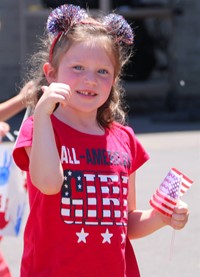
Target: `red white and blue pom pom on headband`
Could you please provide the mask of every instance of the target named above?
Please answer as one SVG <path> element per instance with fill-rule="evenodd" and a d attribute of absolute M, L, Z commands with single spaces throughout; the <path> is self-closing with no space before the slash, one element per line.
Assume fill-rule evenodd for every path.
<path fill-rule="evenodd" d="M 103 23 L 113 36 L 116 36 L 117 40 L 116 42 L 120 43 L 122 42 L 128 45 L 134 44 L 133 43 L 134 37 L 133 32 L 130 26 L 127 21 L 123 18 L 123 16 L 116 14 L 112 13 L 108 15 L 105 18 Z"/>
<path fill-rule="evenodd" d="M 54 37 L 54 39 L 50 49 L 50 54 L 49 59 L 51 62 L 54 48 L 57 42 L 62 34 L 67 32 L 71 26 L 72 27 L 75 24 L 88 17 L 88 16 L 85 10 L 80 8 L 79 6 L 69 5 L 65 4 L 53 10 L 50 14 L 47 20 L 47 24 L 46 26 L 48 33 Z"/>
<path fill-rule="evenodd" d="M 153 195 L 150 200 L 150 205 L 155 209 L 163 214 L 168 216 L 171 217 L 174 209 L 180 197 L 189 189 L 193 182 L 193 181 L 176 169 L 172 168 L 168 173 L 159 187 Z"/>
<path fill-rule="evenodd" d="M 62 34 L 66 34 L 69 30 L 72 27 L 76 24 L 81 23 L 87 24 L 88 23 L 83 21 L 88 17 L 87 11 L 83 9 L 78 6 L 70 5 L 65 4 L 59 7 L 52 11 L 48 18 L 46 27 L 48 33 L 54 37 L 54 39 L 50 49 L 50 55 L 49 59 L 51 62 L 54 48 L 57 42 Z M 123 43 L 129 45 L 133 43 L 134 37 L 133 32 L 130 26 L 126 20 L 120 15 L 112 13 L 104 17 L 102 24 L 108 31 L 108 34 L 116 38 L 116 43 Z"/>
<path fill-rule="evenodd" d="M 88 17 L 88 16 L 85 10 L 80 8 L 79 6 L 69 5 L 66 4 L 59 7 L 52 11 L 48 18 L 47 23 L 47 31 L 54 36 L 57 36 L 60 32 L 64 32 L 64 33 L 68 31 L 70 27 L 84 19 Z"/>

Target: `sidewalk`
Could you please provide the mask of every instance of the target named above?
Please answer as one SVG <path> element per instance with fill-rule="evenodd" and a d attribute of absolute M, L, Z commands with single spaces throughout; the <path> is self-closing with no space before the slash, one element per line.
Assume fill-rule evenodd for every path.
<path fill-rule="evenodd" d="M 175 167 L 181 171 L 195 182 L 189 191 L 183 196 L 183 200 L 188 203 L 190 210 L 190 215 L 188 225 L 182 231 L 175 231 L 175 236 L 174 243 L 172 243 L 172 229 L 167 227 L 145 238 L 137 240 L 132 242 L 134 246 L 142 277 L 196 277 L 200 276 L 200 210 L 199 206 L 200 196 L 200 187 L 199 183 L 200 167 L 200 122 L 184 122 L 171 117 L 166 118 L 156 117 L 152 120 L 146 117 L 136 117 L 130 120 L 130 125 L 134 128 L 138 138 L 150 155 L 151 159 L 137 172 L 137 205 L 139 209 L 149 209 L 149 199 L 161 182 L 171 167 Z M 22 231 L 18 238 L 5 238 L 0 246 L 9 265 L 14 277 L 19 277 L 19 267 L 22 250 Z"/>

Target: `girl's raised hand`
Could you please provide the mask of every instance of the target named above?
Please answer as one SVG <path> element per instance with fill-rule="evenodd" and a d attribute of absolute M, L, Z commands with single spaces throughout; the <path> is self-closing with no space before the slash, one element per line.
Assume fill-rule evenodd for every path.
<path fill-rule="evenodd" d="M 70 99 L 71 95 L 71 90 L 69 86 L 65 84 L 61 83 L 52 83 L 48 86 L 44 86 L 42 87 L 43 93 L 42 97 L 41 97 L 36 106 L 35 111 L 35 112 L 39 112 L 44 114 L 51 115 L 53 112 L 57 103 L 61 104 L 62 106 L 66 106 Z"/>

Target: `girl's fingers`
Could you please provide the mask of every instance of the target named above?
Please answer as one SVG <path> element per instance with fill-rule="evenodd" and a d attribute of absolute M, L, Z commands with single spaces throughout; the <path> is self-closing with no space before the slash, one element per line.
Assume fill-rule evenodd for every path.
<path fill-rule="evenodd" d="M 71 95 L 71 91 L 69 86 L 65 84 L 59 83 L 52 83 L 48 86 L 42 86 L 43 95 L 42 96 L 39 101 L 37 105 L 37 108 L 42 105 L 43 109 L 43 113 L 44 112 L 48 114 L 51 114 L 54 110 L 56 104 L 59 103 L 63 106 L 66 106 L 70 99 Z"/>
<path fill-rule="evenodd" d="M 188 220 L 189 214 L 188 207 L 186 203 L 181 201 L 179 201 L 174 209 L 174 211 L 172 215 L 171 222 L 171 226 L 176 229 L 182 229 L 184 227 Z"/>
<path fill-rule="evenodd" d="M 71 91 L 69 86 L 65 84 L 59 83 L 53 83 L 51 84 L 49 85 L 51 86 L 42 86 L 42 89 L 45 94 L 48 93 L 49 96 L 52 95 L 55 97 L 57 96 L 58 98 L 68 101 L 70 99 L 71 95 Z"/>
<path fill-rule="evenodd" d="M 174 212 L 180 214 L 189 212 L 188 211 L 188 205 L 184 202 L 180 200 L 179 200 L 177 204 L 174 209 Z"/>

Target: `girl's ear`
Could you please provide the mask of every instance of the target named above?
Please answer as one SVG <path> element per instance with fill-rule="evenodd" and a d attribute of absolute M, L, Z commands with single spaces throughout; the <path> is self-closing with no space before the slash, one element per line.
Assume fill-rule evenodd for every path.
<path fill-rule="evenodd" d="M 115 85 L 118 80 L 118 77 L 115 77 L 113 81 L 113 87 Z"/>
<path fill-rule="evenodd" d="M 49 84 L 53 82 L 55 82 L 56 78 L 56 74 L 54 69 L 51 64 L 47 62 L 47 64 L 46 62 L 43 66 L 43 71 L 47 80 Z"/>

